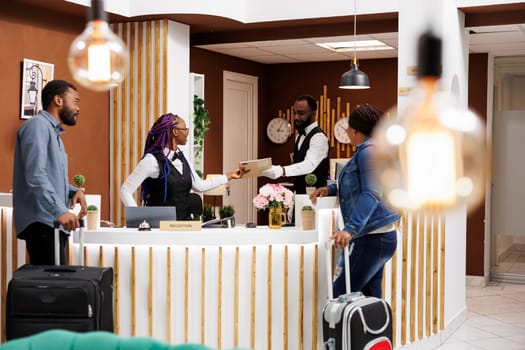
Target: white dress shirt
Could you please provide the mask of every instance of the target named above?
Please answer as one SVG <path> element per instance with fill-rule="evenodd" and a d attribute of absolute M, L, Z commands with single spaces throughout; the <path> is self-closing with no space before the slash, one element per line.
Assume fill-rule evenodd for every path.
<path fill-rule="evenodd" d="M 328 139 L 324 133 L 316 133 L 310 140 L 310 145 L 303 161 L 286 166 L 283 167 L 285 171 L 285 176 L 294 176 L 305 175 L 313 172 L 327 155 L 329 151 Z M 300 134 L 296 137 L 295 141 L 300 149 L 305 138 L 314 128 L 318 126 L 318 122 L 314 122 L 306 127 L 304 136 Z"/>
<path fill-rule="evenodd" d="M 146 178 L 158 178 L 160 173 L 158 161 L 152 154 L 147 154 L 137 165 L 131 174 L 126 179 L 122 185 L 119 192 L 120 198 L 124 205 L 125 206 L 138 206 L 133 194 Z M 203 192 L 221 185 L 226 184 L 228 180 L 226 175 L 219 176 L 204 180 L 201 179 L 195 172 L 191 164 L 187 162 L 191 172 L 192 182 L 192 190 L 196 192 Z M 177 158 L 172 160 L 174 152 L 165 147 L 164 152 L 177 171 L 181 174 L 183 174 L 183 165 L 181 160 Z"/>

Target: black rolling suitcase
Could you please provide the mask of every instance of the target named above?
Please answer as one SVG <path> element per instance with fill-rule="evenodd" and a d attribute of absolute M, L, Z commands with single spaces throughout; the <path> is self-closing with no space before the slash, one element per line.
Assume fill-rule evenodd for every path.
<path fill-rule="evenodd" d="M 14 272 L 13 277 L 8 286 L 6 305 L 6 336 L 8 340 L 26 336 L 50 329 L 63 329 L 81 332 L 100 330 L 113 332 L 113 269 L 109 267 L 69 266 L 24 265 Z M 58 253 L 58 226 L 55 222 L 55 252 Z M 80 236 L 82 236 L 84 227 L 83 220 L 81 220 Z M 54 261 L 59 261 L 57 256 Z"/>
<path fill-rule="evenodd" d="M 374 297 L 366 297 L 360 292 L 348 293 L 333 299 L 331 282 L 328 287 L 329 300 L 323 308 L 323 342 L 326 350 L 392 350 L 392 314 L 390 306 L 385 300 Z M 349 252 L 348 247 L 344 247 L 346 290 L 350 291 L 350 281 L 348 261 Z M 328 276 L 332 275 L 330 259 L 326 259 Z M 332 227 L 334 227 L 334 220 L 332 215 Z M 328 251 L 332 245 L 327 244 Z"/>

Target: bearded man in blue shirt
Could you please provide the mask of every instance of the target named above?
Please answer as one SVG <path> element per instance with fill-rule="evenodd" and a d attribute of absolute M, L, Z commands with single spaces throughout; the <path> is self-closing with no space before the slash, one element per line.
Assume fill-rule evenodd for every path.
<path fill-rule="evenodd" d="M 25 240 L 31 264 L 40 265 L 54 265 L 54 220 L 61 224 L 60 241 L 60 263 L 65 265 L 65 246 L 69 231 L 77 229 L 80 225 L 78 220 L 86 214 L 86 202 L 84 194 L 80 189 L 69 184 L 67 156 L 61 136 L 64 131 L 62 124 L 74 126 L 80 113 L 79 102 L 79 95 L 75 86 L 63 80 L 52 80 L 43 88 L 41 100 L 43 109 L 34 117 L 26 121 L 19 129 L 17 133 L 14 160 L 13 191 L 13 209 L 15 228 L 18 238 Z M 80 203 L 80 211 L 78 215 L 69 211 L 76 203 Z"/>

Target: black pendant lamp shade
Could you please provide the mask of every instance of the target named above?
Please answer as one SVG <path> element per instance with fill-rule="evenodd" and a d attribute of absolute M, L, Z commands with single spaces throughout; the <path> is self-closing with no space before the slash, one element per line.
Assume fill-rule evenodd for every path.
<path fill-rule="evenodd" d="M 369 79 L 366 73 L 360 70 L 359 70 L 358 66 L 356 62 L 351 64 L 351 69 L 342 75 L 340 81 L 339 88 L 344 89 L 366 89 L 370 88 Z"/>
<path fill-rule="evenodd" d="M 357 40 L 356 35 L 357 15 L 357 11 L 356 0 L 354 0 L 354 19 L 353 24 L 354 28 L 353 59 L 350 70 L 344 73 L 341 77 L 340 81 L 339 88 L 344 89 L 366 89 L 370 88 L 369 79 L 366 73 L 358 69 L 356 50 Z"/>

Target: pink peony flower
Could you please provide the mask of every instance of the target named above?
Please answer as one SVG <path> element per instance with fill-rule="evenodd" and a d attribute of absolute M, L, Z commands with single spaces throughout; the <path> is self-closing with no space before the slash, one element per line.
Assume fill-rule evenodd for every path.
<path fill-rule="evenodd" d="M 259 189 L 259 194 L 253 199 L 253 203 L 257 209 L 264 209 L 281 206 L 284 207 L 289 207 L 293 205 L 293 193 L 289 190 L 281 185 L 268 183 L 263 186 Z"/>

